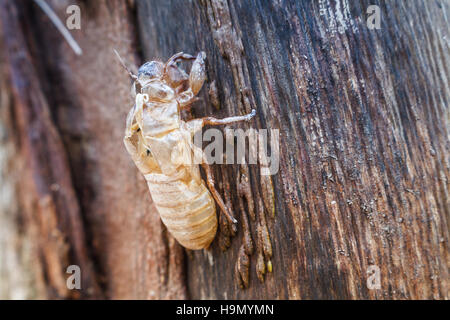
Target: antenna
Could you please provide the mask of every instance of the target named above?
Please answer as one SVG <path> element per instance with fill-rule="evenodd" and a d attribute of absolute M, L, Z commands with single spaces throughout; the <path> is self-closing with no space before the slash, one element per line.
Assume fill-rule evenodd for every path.
<path fill-rule="evenodd" d="M 56 14 L 47 3 L 43 0 L 34 0 L 37 5 L 41 8 L 50 19 L 63 36 L 73 50 L 77 55 L 81 55 L 82 54 L 82 50 L 79 46 L 78 44 Z"/>
<path fill-rule="evenodd" d="M 132 73 L 125 64 L 118 52 L 114 49 L 113 50 L 117 57 L 119 61 L 123 67 L 128 73 L 132 79 L 136 80 L 137 78 L 137 76 Z"/>

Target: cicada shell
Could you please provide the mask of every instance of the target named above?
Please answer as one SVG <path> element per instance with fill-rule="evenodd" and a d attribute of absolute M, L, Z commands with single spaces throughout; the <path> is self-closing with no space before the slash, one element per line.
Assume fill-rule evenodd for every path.
<path fill-rule="evenodd" d="M 236 223 L 230 208 L 226 207 L 220 195 L 214 187 L 214 181 L 207 164 L 203 163 L 207 178 L 207 187 L 201 177 L 198 165 L 193 164 L 195 146 L 193 144 L 193 137 L 196 131 L 201 129 L 205 124 L 218 125 L 251 119 L 256 113 L 223 119 L 207 118 L 196 119 L 186 122 L 180 119 L 180 110 L 189 107 L 195 100 L 206 78 L 204 61 L 205 53 L 201 52 L 195 57 L 182 53 L 175 54 L 165 63 L 157 61 L 147 62 L 140 67 L 137 76 L 130 73 L 133 79 L 132 93 L 136 101 L 127 118 L 124 141 L 126 148 L 136 165 L 146 180 L 154 202 L 162 220 L 170 232 L 181 245 L 192 250 L 207 248 L 213 240 L 217 230 L 215 200 L 230 222 Z M 194 60 L 189 75 L 176 65 L 179 60 Z"/>

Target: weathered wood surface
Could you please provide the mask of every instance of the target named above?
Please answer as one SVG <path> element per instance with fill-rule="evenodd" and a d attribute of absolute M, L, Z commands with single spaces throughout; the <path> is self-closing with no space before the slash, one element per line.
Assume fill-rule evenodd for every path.
<path fill-rule="evenodd" d="M 398 299 L 423 298 L 448 299 L 448 207 L 448 55 L 448 2 L 444 1 L 238 1 L 109 1 L 79 2 L 82 12 L 82 30 L 72 32 L 85 53 L 77 58 L 38 8 L 27 1 L 4 1 L 1 6 L 2 32 L 18 21 L 11 10 L 24 15 L 17 30 L 3 35 L 2 49 L 8 57 L 3 65 L 9 75 L 2 86 L 2 115 L 11 115 L 19 124 L 2 119 L 2 126 L 25 142 L 19 151 L 10 147 L 6 157 L 16 157 L 25 169 L 39 173 L 46 162 L 55 175 L 15 182 L 14 171 L 2 170 L 2 179 L 33 190 L 42 185 L 48 189 L 59 179 L 65 195 L 70 194 L 72 213 L 57 205 L 55 210 L 60 232 L 71 249 L 66 258 L 72 262 L 81 259 L 73 253 L 86 251 L 86 264 L 95 267 L 88 286 L 99 284 L 99 291 L 82 295 L 115 298 L 252 298 L 333 299 L 356 298 Z M 250 126 L 280 130 L 280 172 L 272 177 L 275 194 L 275 218 L 271 217 L 270 210 L 261 216 L 261 204 L 270 207 L 257 167 L 249 165 L 252 197 L 257 213 L 254 221 L 244 201 L 245 212 L 241 212 L 236 183 L 238 166 L 214 166 L 219 188 L 232 200 L 239 223 L 237 234 L 230 240 L 223 228 L 209 251 L 184 253 L 165 230 L 151 202 L 144 180 L 135 169 L 122 144 L 125 115 L 132 102 L 129 93 L 129 80 L 111 53 L 115 47 L 130 65 L 157 58 L 166 59 L 177 51 L 193 53 L 203 50 L 207 55 L 208 82 L 192 112 L 193 117 L 212 115 L 219 117 L 244 113 L 256 107 L 258 114 Z M 14 66 L 15 55 L 23 55 L 30 73 L 41 80 L 28 95 L 42 97 L 49 114 L 28 120 L 14 110 L 32 110 L 36 102 L 18 95 L 29 75 L 18 72 L 25 67 Z M 256 265 L 261 246 L 256 233 L 263 216 L 271 238 L 273 273 L 266 273 L 264 282 L 259 282 Z M 245 272 L 245 256 L 239 255 L 243 242 L 246 216 L 254 246 L 250 261 L 248 289 L 240 289 L 237 283 Z M 34 145 L 26 130 L 34 120 L 50 130 L 41 132 L 56 141 L 57 151 L 50 144 Z M 381 30 L 368 30 L 366 8 L 377 3 L 381 9 Z M 381 289 L 369 290 L 366 284 L 369 265 L 379 266 L 381 273 Z M 23 204 L 19 212 L 29 229 L 37 228 L 35 219 L 45 216 Z M 68 1 L 48 1 L 62 18 Z M 72 227 L 82 222 L 85 235 L 79 235 L 64 227 L 65 220 Z M 54 297 L 57 285 L 46 276 L 41 282 Z M 2 211 L 13 210 L 15 200 L 0 205 Z M 40 263 L 42 274 L 48 275 L 53 267 Z M 208 94 L 213 82 L 217 88 L 217 100 Z M 37 249 L 52 256 L 52 249 L 40 244 Z M 12 144 L 6 139 L 2 151 Z M 20 39 L 27 45 L 14 46 Z M 58 203 L 58 193 L 50 195 Z M 63 162 L 63 168 L 50 165 Z M 222 252 L 228 241 L 231 247 Z M 236 274 L 237 261 L 241 272 Z"/>

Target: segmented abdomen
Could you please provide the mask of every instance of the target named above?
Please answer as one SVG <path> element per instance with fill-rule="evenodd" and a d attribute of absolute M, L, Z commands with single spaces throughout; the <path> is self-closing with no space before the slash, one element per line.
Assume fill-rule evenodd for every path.
<path fill-rule="evenodd" d="M 214 238 L 217 230 L 217 221 L 214 200 L 202 180 L 198 181 L 190 177 L 188 171 L 182 168 L 173 175 L 169 176 L 159 173 L 150 173 L 145 175 L 152 197 L 163 222 L 177 241 L 185 247 L 194 250 L 207 248 Z"/>

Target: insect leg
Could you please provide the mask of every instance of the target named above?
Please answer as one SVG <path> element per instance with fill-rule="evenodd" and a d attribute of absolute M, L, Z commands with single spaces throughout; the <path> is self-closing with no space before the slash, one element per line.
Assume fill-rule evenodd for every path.
<path fill-rule="evenodd" d="M 200 100 L 199 98 L 194 96 L 192 92 L 193 91 L 189 89 L 185 91 L 180 93 L 177 98 L 178 103 L 180 111 L 181 110 L 186 109 L 190 107 L 195 101 Z"/>
<path fill-rule="evenodd" d="M 200 52 L 195 59 L 191 68 L 188 81 L 189 81 L 189 88 L 178 95 L 177 100 L 179 104 L 180 109 L 186 108 L 199 99 L 195 97 L 202 87 L 206 77 L 205 65 L 204 61 L 207 55 L 203 52 Z"/>
<path fill-rule="evenodd" d="M 192 136 L 205 125 L 224 125 L 242 121 L 249 121 L 256 115 L 256 111 L 253 109 L 251 113 L 243 116 L 238 116 L 228 117 L 223 119 L 219 119 L 212 117 L 205 117 L 191 120 L 186 122 L 186 123 L 188 127 L 191 132 Z"/>
<path fill-rule="evenodd" d="M 223 119 L 219 119 L 212 117 L 206 117 L 200 119 L 203 120 L 203 125 L 219 125 L 230 124 L 235 122 L 246 121 L 250 121 L 256 114 L 255 108 L 254 110 L 253 108 L 251 113 L 243 116 L 238 116 L 228 117 Z"/>
<path fill-rule="evenodd" d="M 169 67 L 173 65 L 179 60 L 193 60 L 196 58 L 188 54 L 182 53 L 184 52 L 179 52 L 172 56 L 167 62 L 165 66 L 165 72 L 167 69 L 167 67 Z"/>
<path fill-rule="evenodd" d="M 202 88 L 203 84 L 206 79 L 205 60 L 206 56 L 205 52 L 199 52 L 195 60 L 192 65 L 189 76 L 189 85 L 191 92 L 192 90 L 193 95 L 197 95 L 201 88 Z"/>
<path fill-rule="evenodd" d="M 227 207 L 223 200 L 221 196 L 215 187 L 215 183 L 214 178 L 212 174 L 210 166 L 209 166 L 205 160 L 201 165 L 202 167 L 205 171 L 207 178 L 207 185 L 213 196 L 213 197 L 219 206 L 222 211 L 230 222 L 230 223 L 234 224 L 238 222 L 237 221 L 234 217 L 230 208 Z"/>

